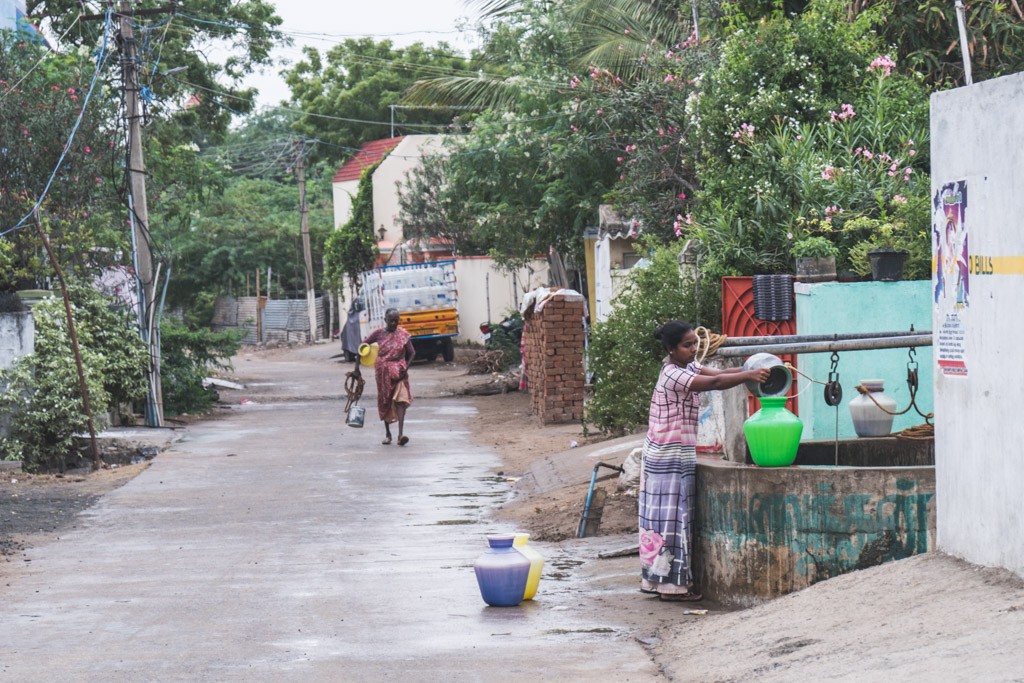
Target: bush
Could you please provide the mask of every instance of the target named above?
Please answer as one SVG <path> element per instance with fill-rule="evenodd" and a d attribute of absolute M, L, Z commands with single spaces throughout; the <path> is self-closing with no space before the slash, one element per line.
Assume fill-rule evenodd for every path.
<path fill-rule="evenodd" d="M 36 333 L 34 353 L 20 358 L 14 367 L 0 374 L 0 384 L 7 386 L 0 400 L 0 409 L 9 419 L 8 433 L 0 442 L 0 455 L 5 459 L 22 460 L 24 471 L 60 471 L 79 465 L 81 457 L 74 449 L 73 435 L 85 432 L 88 428 L 62 297 L 51 297 L 40 302 L 33 309 Z M 149 355 L 131 323 L 131 317 L 103 295 L 86 286 L 73 286 L 68 290 L 73 303 L 76 331 L 94 420 L 98 421 L 116 401 L 130 401 L 144 398 L 146 390 L 145 372 Z"/>
<path fill-rule="evenodd" d="M 608 320 L 594 326 L 589 347 L 589 369 L 593 372 L 594 394 L 586 406 L 586 421 L 602 431 L 620 434 L 629 432 L 647 423 L 651 394 L 659 373 L 664 352 L 653 334 L 657 326 L 671 319 L 699 319 L 693 281 L 684 277 L 679 268 L 678 255 L 681 244 L 669 247 L 655 248 L 651 254 L 649 268 L 633 268 L 627 288 L 616 300 L 616 306 Z"/>
<path fill-rule="evenodd" d="M 192 329 L 172 318 L 165 318 L 161 323 L 161 375 L 165 414 L 201 413 L 210 409 L 219 397 L 216 392 L 203 386 L 203 380 L 213 370 L 231 370 L 230 358 L 239 350 L 243 333 L 234 329 L 216 332 L 203 328 Z"/>

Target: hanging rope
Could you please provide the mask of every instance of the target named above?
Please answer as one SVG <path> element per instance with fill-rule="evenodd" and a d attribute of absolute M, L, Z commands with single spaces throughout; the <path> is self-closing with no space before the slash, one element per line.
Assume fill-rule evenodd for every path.
<path fill-rule="evenodd" d="M 346 406 L 344 411 L 347 416 L 352 406 L 358 402 L 362 395 L 365 384 L 365 382 L 360 375 L 356 375 L 354 371 L 347 371 L 346 376 L 345 387 L 347 398 Z"/>
<path fill-rule="evenodd" d="M 707 356 L 714 355 L 717 351 L 728 338 L 727 335 L 718 334 L 713 332 L 702 326 L 698 326 L 694 331 L 697 336 L 698 343 L 696 357 L 697 362 L 703 363 Z"/>

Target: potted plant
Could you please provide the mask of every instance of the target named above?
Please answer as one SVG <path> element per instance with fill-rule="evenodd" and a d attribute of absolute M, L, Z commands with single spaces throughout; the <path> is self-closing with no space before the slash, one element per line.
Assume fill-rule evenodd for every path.
<path fill-rule="evenodd" d="M 796 262 L 796 280 L 802 282 L 816 282 L 831 281 L 836 279 L 836 264 L 835 259 L 839 252 L 837 246 L 828 238 L 821 236 L 808 236 L 794 242 L 790 251 Z"/>
<path fill-rule="evenodd" d="M 871 276 L 874 281 L 896 281 L 904 279 L 904 272 L 909 268 L 912 277 L 922 277 L 922 268 L 925 272 L 930 266 L 930 244 L 926 233 L 913 230 L 906 221 L 900 220 L 885 221 L 878 219 L 859 217 L 845 224 L 842 231 L 861 238 L 850 247 L 849 256 L 851 269 L 860 276 Z"/>

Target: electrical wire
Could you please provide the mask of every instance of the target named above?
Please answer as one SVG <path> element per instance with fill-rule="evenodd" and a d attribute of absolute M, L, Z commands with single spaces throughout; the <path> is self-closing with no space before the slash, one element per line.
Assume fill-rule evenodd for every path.
<path fill-rule="evenodd" d="M 111 21 L 112 9 L 108 8 L 105 19 L 105 28 L 103 34 L 103 41 L 94 72 L 79 114 L 72 128 L 71 132 L 55 167 L 41 194 L 31 210 L 14 226 L 0 233 L 0 238 L 24 226 L 26 222 L 41 206 L 51 187 L 70 150 L 76 134 L 83 120 L 96 85 L 99 74 L 107 57 L 107 42 Z"/>

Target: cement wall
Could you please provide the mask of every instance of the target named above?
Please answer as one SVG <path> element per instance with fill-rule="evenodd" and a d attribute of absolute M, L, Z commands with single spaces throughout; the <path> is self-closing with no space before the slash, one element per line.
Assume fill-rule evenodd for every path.
<path fill-rule="evenodd" d="M 0 313 L 0 369 L 6 369 L 12 367 L 17 358 L 32 353 L 34 349 L 34 318 L 30 312 L 21 312 L 17 313 Z"/>
<path fill-rule="evenodd" d="M 881 468 L 828 468 L 814 467 L 754 468 L 700 458 L 697 473 L 696 579 L 705 596 L 727 605 L 749 606 L 802 589 L 817 582 L 859 569 L 935 549 L 935 469 L 931 467 Z"/>
<path fill-rule="evenodd" d="M 485 322 L 500 322 L 510 310 L 518 310 L 524 293 L 548 285 L 548 265 L 545 259 L 536 259 L 526 267 L 519 269 L 513 273 L 498 267 L 490 257 L 457 257 L 456 262 L 456 277 L 458 289 L 459 342 L 480 344 L 484 342 L 478 325 Z"/>
<path fill-rule="evenodd" d="M 915 330 L 930 330 L 932 322 L 930 281 L 921 281 L 796 284 L 796 333 L 802 335 L 909 330 L 913 324 Z M 885 379 L 885 393 L 895 400 L 899 411 L 910 404 L 907 376 L 908 349 L 841 352 L 838 371 L 844 397 L 839 408 L 839 439 L 856 438 L 848 403 L 859 395 L 854 387 L 865 379 Z M 836 409 L 825 404 L 820 384 L 807 389 L 807 380 L 800 377 L 799 415 L 804 424 L 802 441 L 836 437 Z M 932 362 L 931 347 L 920 347 L 914 350 L 919 369 L 918 405 L 925 414 L 933 411 L 933 383 L 930 370 Z M 831 364 L 831 353 L 799 354 L 797 365 L 800 371 L 820 381 L 827 380 Z M 913 409 L 906 414 L 894 417 L 893 432 L 924 423 L 924 419 Z"/>
<path fill-rule="evenodd" d="M 396 147 L 384 158 L 373 174 L 372 188 L 374 223 L 375 233 L 382 226 L 385 230 L 383 240 L 399 244 L 405 240 L 403 229 L 399 214 L 399 192 L 398 183 L 405 183 L 408 172 L 420 166 L 423 154 L 436 153 L 442 149 L 443 136 L 409 135 L 403 137 Z"/>
<path fill-rule="evenodd" d="M 1023 73 L 931 95 L 931 149 L 933 208 L 934 302 L 937 495 L 941 502 L 938 519 L 939 549 L 978 564 L 1004 567 L 1024 577 L 1024 458 L 1021 454 L 1020 408 L 1024 403 L 1024 382 L 1020 381 L 1024 318 L 1019 313 L 1024 296 L 1024 234 L 1019 225 L 1024 208 L 1024 84 Z"/>

